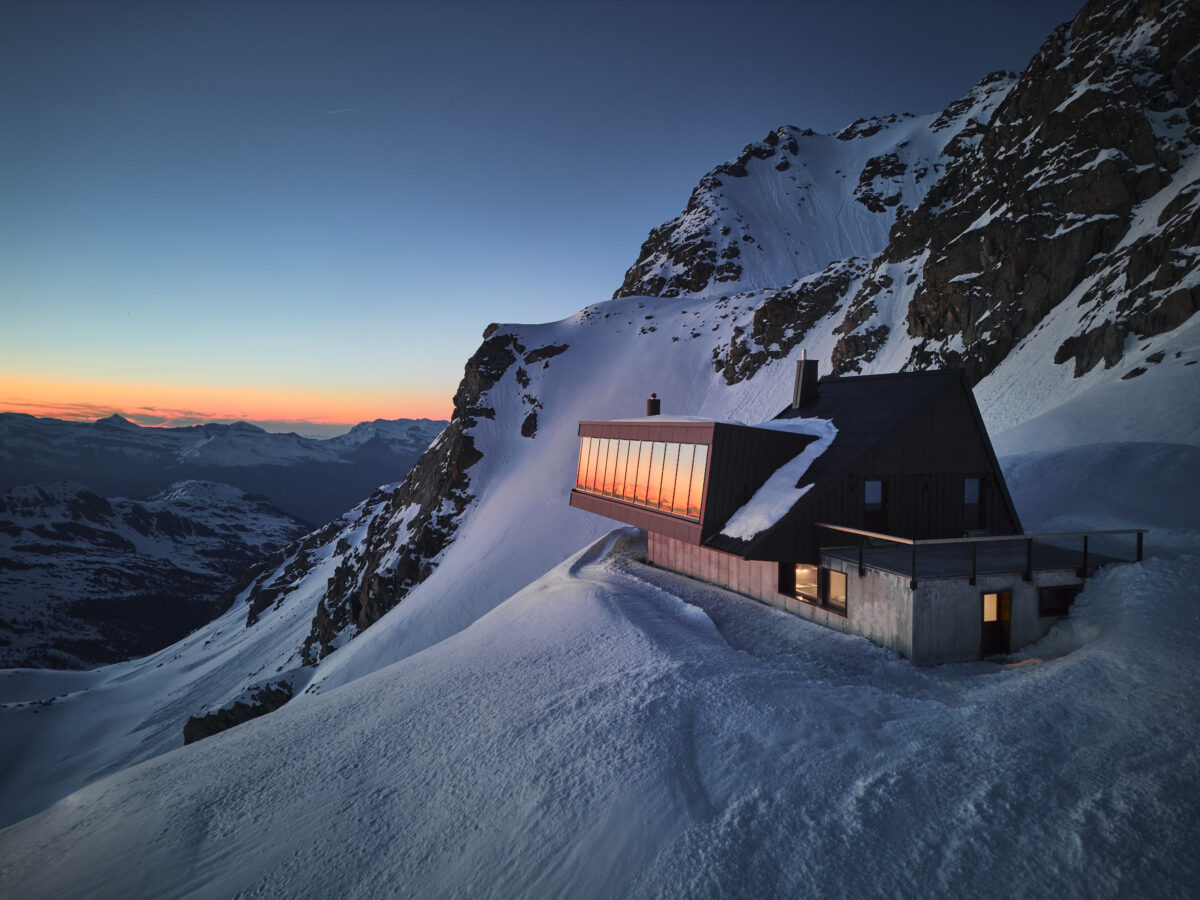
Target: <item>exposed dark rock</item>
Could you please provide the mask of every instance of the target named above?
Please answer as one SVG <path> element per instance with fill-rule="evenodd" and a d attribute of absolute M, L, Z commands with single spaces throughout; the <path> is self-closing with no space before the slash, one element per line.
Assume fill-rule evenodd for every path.
<path fill-rule="evenodd" d="M 869 159 L 860 174 L 858 184 L 853 192 L 856 200 L 874 212 L 881 212 L 900 203 L 902 196 L 899 185 L 895 183 L 907 172 L 907 167 L 895 153 Z M 894 184 L 888 185 L 889 180 Z"/>
<path fill-rule="evenodd" d="M 1199 16 L 1195 2 L 1120 3 L 1092 0 L 1073 21 L 1052 35 L 988 122 L 958 134 L 976 143 L 953 162 L 917 208 L 899 218 L 880 263 L 901 264 L 925 256 L 906 316 L 908 334 L 920 339 L 907 364 L 911 369 L 953 363 L 964 366 L 973 382 L 985 376 L 1065 298 L 1083 284 L 1081 333 L 1061 345 L 1055 361 L 1074 360 L 1078 376 L 1102 360 L 1110 367 L 1121 359 L 1125 333 L 1146 337 L 1174 328 L 1196 312 L 1199 299 L 1192 288 L 1177 287 L 1194 264 L 1190 249 L 1200 243 L 1200 212 L 1195 185 L 1171 187 L 1179 193 L 1163 207 L 1156 232 L 1126 241 L 1135 206 L 1170 185 L 1170 172 L 1178 170 L 1181 149 L 1193 151 L 1200 132 L 1193 124 L 1182 148 L 1176 138 L 1155 129 L 1153 117 L 1167 113 L 1179 124 L 1199 120 L 1197 43 Z M 870 344 L 845 340 L 835 352 L 835 369 L 851 370 L 871 352 Z M 873 286 L 867 281 L 849 306 L 851 316 L 866 307 Z M 1154 35 L 1143 47 L 1128 39 L 1134 33 Z M 947 345 L 958 336 L 965 350 L 952 352 Z"/>
<path fill-rule="evenodd" d="M 238 701 L 229 706 L 203 715 L 189 717 L 183 728 L 184 745 L 190 744 L 276 710 L 286 704 L 293 696 L 292 688 L 287 682 L 281 681 L 262 686 L 251 693 L 249 703 Z"/>
<path fill-rule="evenodd" d="M 531 365 L 538 362 L 552 358 L 566 351 L 569 345 L 565 344 L 547 345 L 533 350 L 526 354 L 523 361 L 527 365 Z"/>
<path fill-rule="evenodd" d="M 368 520 L 365 536 L 354 551 L 344 556 L 328 583 L 323 601 L 319 604 L 301 654 L 304 662 L 312 665 L 332 651 L 335 639 L 350 628 L 356 634 L 374 624 L 435 570 L 439 558 L 457 532 L 461 516 L 473 498 L 467 471 L 483 457 L 469 432 L 479 417 L 494 418 L 494 411 L 484 404 L 484 396 L 527 351 L 514 336 L 494 330 L 467 363 L 456 397 L 451 423 L 393 491 L 379 491 L 363 505 L 359 521 Z M 291 583 L 286 572 L 264 584 L 269 591 Z"/>
<path fill-rule="evenodd" d="M 521 427 L 520 432 L 524 438 L 532 438 L 536 435 L 537 425 L 537 410 L 531 410 L 523 421 Z"/>
<path fill-rule="evenodd" d="M 1126 331 L 1119 326 L 1106 320 L 1099 326 L 1081 335 L 1068 338 L 1059 346 L 1054 359 L 1055 364 L 1062 364 L 1074 358 L 1076 378 L 1090 371 L 1102 359 L 1107 369 L 1119 363 L 1122 355 Z"/>
<path fill-rule="evenodd" d="M 768 296 L 755 310 L 751 332 L 747 337 L 744 327 L 736 327 L 729 345 L 714 349 L 714 368 L 722 373 L 727 383 L 733 384 L 751 377 L 769 361 L 786 357 L 803 339 L 816 322 L 835 311 L 853 280 L 860 275 L 865 262 L 852 258 L 846 261 L 833 264 L 817 276 L 806 279 Z"/>

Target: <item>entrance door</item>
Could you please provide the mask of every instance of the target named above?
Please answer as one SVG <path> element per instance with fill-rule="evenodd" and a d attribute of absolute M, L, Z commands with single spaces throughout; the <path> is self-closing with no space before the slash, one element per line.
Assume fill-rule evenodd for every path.
<path fill-rule="evenodd" d="M 1009 592 L 990 592 L 982 594 L 982 624 L 981 657 L 1011 652 L 1011 596 Z"/>

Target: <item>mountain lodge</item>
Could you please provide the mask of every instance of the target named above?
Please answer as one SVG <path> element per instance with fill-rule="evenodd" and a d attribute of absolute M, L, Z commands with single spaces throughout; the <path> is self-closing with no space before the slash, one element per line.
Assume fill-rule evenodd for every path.
<path fill-rule="evenodd" d="M 1014 650 L 1041 637 L 1062 617 L 1091 569 L 1112 559 L 1088 553 L 1089 536 L 1137 533 L 1137 558 L 1141 560 L 1142 532 L 1100 532 L 1048 535 L 1025 535 L 971 390 L 960 370 L 819 378 L 815 359 L 798 361 L 792 403 L 771 421 L 757 425 L 661 415 L 658 397 L 650 397 L 645 418 L 579 423 L 580 451 L 571 506 L 642 528 L 648 533 L 647 562 L 739 592 L 828 627 L 865 637 L 922 665 L 973 660 Z M 1082 553 L 1062 544 L 1082 539 Z"/>

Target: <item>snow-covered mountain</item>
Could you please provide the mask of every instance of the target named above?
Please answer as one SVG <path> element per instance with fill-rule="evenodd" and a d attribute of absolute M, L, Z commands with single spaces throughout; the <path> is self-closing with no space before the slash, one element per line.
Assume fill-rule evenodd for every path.
<path fill-rule="evenodd" d="M 406 477 L 255 568 L 223 617 L 149 658 L 85 673 L 9 672 L 0 677 L 0 810 L 15 826 L 0 833 L 0 890 L 65 894 L 98 884 L 108 893 L 414 893 L 590 896 L 995 893 L 998 871 L 1009 894 L 1188 896 L 1200 881 L 1192 785 L 1200 779 L 1196 587 L 1200 580 L 1200 323 L 1189 313 L 1158 319 L 1154 310 L 1195 309 L 1197 158 L 1197 3 L 1158 3 L 1090 2 L 1015 79 L 991 77 L 942 115 L 859 122 L 839 138 L 782 130 L 700 188 L 682 217 L 656 231 L 616 297 L 554 324 L 489 326 L 456 394 L 454 418 Z M 965 363 L 1026 528 L 1150 527 L 1145 564 L 1109 568 L 1087 584 L 1066 621 L 1004 668 L 989 662 L 918 671 L 880 648 L 637 563 L 636 538 L 566 504 L 576 465 L 578 420 L 638 415 L 654 390 L 665 412 L 758 422 L 785 407 L 801 347 L 839 372 Z M 1103 321 L 1121 338 L 1110 363 L 1082 366 L 1067 352 Z M 1129 189 L 1131 206 L 1088 212 L 1093 187 Z M 810 228 L 790 215 L 838 198 L 846 202 Z M 1166 260 L 1140 275 L 1143 237 Z M 837 171 L 787 179 L 818 167 L 823 153 L 838 154 Z M 740 226 L 736 274 L 719 260 Z M 185 723 L 212 736 L 181 747 Z M 1090 167 L 1089 141 L 1116 162 Z M 1125 275 L 1100 292 L 1103 273 L 1123 264 Z M 1087 97 L 1070 127 L 1056 117 Z M 867 184 L 879 203 L 855 200 L 856 185 Z M 53 864 L 69 839 L 73 863 Z"/>
<path fill-rule="evenodd" d="M 220 596 L 248 566 L 306 533 L 308 525 L 272 506 L 266 499 L 226 485 L 186 480 L 142 499 L 105 498 L 74 484 L 26 485 L 0 495 L 0 667 L 82 668 L 140 656 L 169 644 L 223 612 Z"/>
<path fill-rule="evenodd" d="M 0 490 L 29 483 L 71 480 L 105 496 L 141 496 L 182 480 L 207 480 L 233 484 L 247 491 L 266 495 L 283 510 L 313 523 L 326 523 L 368 495 L 378 485 L 399 480 L 447 423 L 426 419 L 377 420 L 358 424 L 349 433 L 330 439 L 306 438 L 293 433 L 269 433 L 249 423 L 209 424 L 177 428 L 141 427 L 116 414 L 89 424 L 0 412 Z"/>
<path fill-rule="evenodd" d="M 836 134 L 820 134 L 791 125 L 778 128 L 702 178 L 681 215 L 652 230 L 615 296 L 713 296 L 775 288 L 822 270 L 834 260 L 873 259 L 887 245 L 889 231 L 902 215 L 918 205 L 948 166 L 976 146 L 991 115 L 1015 84 L 1016 77 L 999 71 L 986 77 L 970 92 L 941 113 L 917 117 L 907 114 L 857 120 Z"/>
<path fill-rule="evenodd" d="M 860 121 L 833 136 L 782 129 L 706 175 L 681 216 L 654 230 L 615 298 L 554 326 L 490 326 L 456 396 L 454 420 L 405 482 L 362 507 L 328 541 L 344 550 L 302 652 L 310 664 L 369 626 L 432 573 L 462 528 L 486 511 L 464 512 L 497 492 L 506 495 L 514 519 L 531 504 L 539 510 L 567 488 L 576 420 L 637 414 L 641 398 L 657 390 L 670 412 L 756 420 L 772 416 L 787 400 L 793 359 L 802 347 L 840 373 L 963 364 L 979 383 L 976 393 L 994 432 L 1011 428 L 1069 402 L 1054 426 L 1092 434 L 1083 411 L 1121 408 L 1121 420 L 1105 424 L 1107 440 L 1191 444 L 1200 441 L 1195 309 L 1200 301 L 1200 119 L 1195 80 L 1179 76 L 1194 64 L 1195 7 L 1177 2 L 1146 13 L 1124 4 L 1091 4 L 1052 36 L 1020 77 L 994 74 L 938 115 Z M 1166 255 L 1149 295 L 1139 275 L 1122 296 L 1092 303 L 1095 275 L 1131 266 L 1151 245 Z M 1117 355 L 1100 368 L 1079 365 L 1061 349 L 1104 327 L 1123 332 L 1130 359 Z M 544 568 L 591 534 L 559 527 L 557 514 L 539 513 L 552 524 L 542 554 L 522 552 Z M 754 250 L 755 265 L 718 269 L 710 264 L 736 241 L 747 247 L 765 246 L 733 234 L 770 236 L 774 249 Z M 278 598 L 295 579 L 294 559 L 265 566 L 253 589 Z M 534 460 L 548 482 L 518 493 L 512 457 Z M 1094 191 L 1117 192 L 1125 184 L 1124 205 L 1080 219 Z M 1141 162 L 1101 172 L 1090 164 L 1093 149 Z M 957 313 L 968 276 L 992 287 Z M 949 251 L 966 241 L 973 247 L 975 272 L 956 274 L 970 255 Z M 831 233 L 856 255 L 829 260 Z M 941 349 L 935 353 L 926 320 L 937 313 Z M 1110 241 L 1071 242 L 1098 227 Z M 1021 253 L 994 254 L 998 234 Z M 468 598 L 457 603 L 479 613 L 490 602 Z M 797 182 L 798 174 L 823 165 L 836 168 Z M 863 184 L 888 201 L 867 202 Z M 511 591 L 526 581 L 491 580 Z M 1036 201 L 1036 214 L 1000 210 L 1028 206 Z M 825 219 L 806 219 L 817 206 L 826 210 Z M 1012 451 L 1038 449 L 1013 441 Z"/>

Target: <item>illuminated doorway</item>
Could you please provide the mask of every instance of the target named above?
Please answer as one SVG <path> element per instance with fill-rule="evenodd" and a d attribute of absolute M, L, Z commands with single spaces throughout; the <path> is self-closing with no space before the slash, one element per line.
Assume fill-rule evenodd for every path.
<path fill-rule="evenodd" d="M 991 655 L 1009 653 L 1011 648 L 1011 593 L 1006 592 L 986 592 L 982 594 L 982 620 L 981 655 L 986 658 Z"/>

